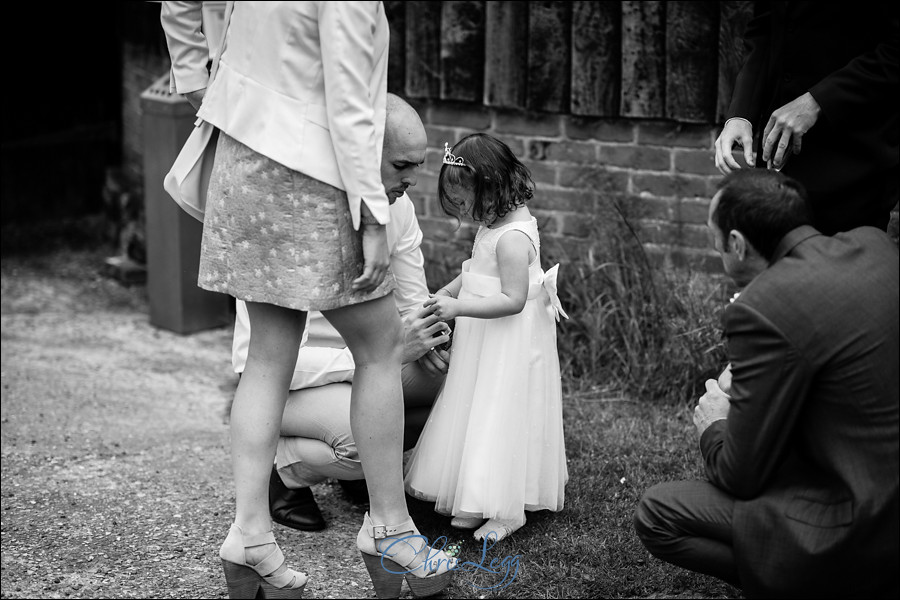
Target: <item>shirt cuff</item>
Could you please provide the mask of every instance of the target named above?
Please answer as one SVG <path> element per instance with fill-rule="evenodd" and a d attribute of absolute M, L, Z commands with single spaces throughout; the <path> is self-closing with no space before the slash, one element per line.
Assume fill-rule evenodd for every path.
<path fill-rule="evenodd" d="M 726 120 L 724 125 L 726 125 L 732 120 L 741 120 L 747 122 L 751 127 L 752 129 L 752 124 L 748 119 L 741 117 L 732 117 Z"/>

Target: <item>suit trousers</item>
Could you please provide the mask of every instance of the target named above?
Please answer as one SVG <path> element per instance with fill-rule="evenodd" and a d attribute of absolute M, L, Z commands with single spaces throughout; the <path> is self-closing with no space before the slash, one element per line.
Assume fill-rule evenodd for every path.
<path fill-rule="evenodd" d="M 291 391 L 285 408 L 282 435 L 279 439 L 276 451 L 276 467 L 285 485 L 292 489 L 314 485 L 327 479 L 356 480 L 364 478 L 356 446 L 351 432 L 350 419 L 351 384 L 343 382 Z M 445 377 L 432 376 L 416 362 L 404 364 L 401 372 L 404 407 L 404 451 L 414 447 Z"/>
<path fill-rule="evenodd" d="M 735 499 L 706 481 L 675 481 L 656 485 L 647 490 L 638 504 L 634 517 L 635 530 L 642 543 L 653 556 L 682 568 L 716 577 L 741 588 L 733 550 L 732 523 Z"/>

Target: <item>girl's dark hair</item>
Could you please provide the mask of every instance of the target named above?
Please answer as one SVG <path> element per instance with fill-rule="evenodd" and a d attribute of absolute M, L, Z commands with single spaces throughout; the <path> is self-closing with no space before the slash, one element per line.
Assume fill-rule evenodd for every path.
<path fill-rule="evenodd" d="M 475 133 L 463 138 L 451 150 L 452 154 L 464 161 L 464 166 L 443 164 L 439 176 L 439 199 L 444 212 L 449 215 L 459 217 L 461 211 L 457 201 L 446 192 L 450 187 L 458 186 L 474 189 L 474 199 L 470 216 L 477 221 L 491 224 L 519 206 L 523 205 L 533 196 L 534 184 L 529 170 L 517 158 L 505 143 L 487 134 Z"/>

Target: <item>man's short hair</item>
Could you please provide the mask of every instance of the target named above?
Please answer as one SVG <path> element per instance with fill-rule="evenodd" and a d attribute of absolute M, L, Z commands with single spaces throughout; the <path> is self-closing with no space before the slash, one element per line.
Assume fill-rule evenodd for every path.
<path fill-rule="evenodd" d="M 716 187 L 721 192 L 713 219 L 724 237 L 723 246 L 727 252 L 729 232 L 735 230 L 741 232 L 754 249 L 770 263 L 781 239 L 789 232 L 797 227 L 811 223 L 811 217 L 806 189 L 799 181 L 773 170 L 752 168 L 734 171 L 725 176 Z"/>

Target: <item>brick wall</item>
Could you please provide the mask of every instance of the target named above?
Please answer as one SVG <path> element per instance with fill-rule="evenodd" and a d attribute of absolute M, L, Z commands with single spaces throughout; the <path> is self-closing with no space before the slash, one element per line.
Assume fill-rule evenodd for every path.
<path fill-rule="evenodd" d="M 548 240 L 570 256 L 579 256 L 602 230 L 599 220 L 609 215 L 603 205 L 615 200 L 625 207 L 649 256 L 659 265 L 688 268 L 709 273 L 720 273 L 722 264 L 710 245 L 705 225 L 709 200 L 720 175 L 713 165 L 713 143 L 718 131 L 716 126 L 685 125 L 667 121 L 593 119 L 554 114 L 511 112 L 467 104 L 428 101 L 424 103 L 414 103 L 427 127 L 429 150 L 416 187 L 411 191 L 424 232 L 426 257 L 433 260 L 448 256 L 454 261 L 469 251 L 475 228 L 464 225 L 457 230 L 456 221 L 443 215 L 436 194 L 444 141 L 452 144 L 469 133 L 487 132 L 503 140 L 530 169 L 538 190 L 528 206 L 539 221 L 546 246 Z"/>

